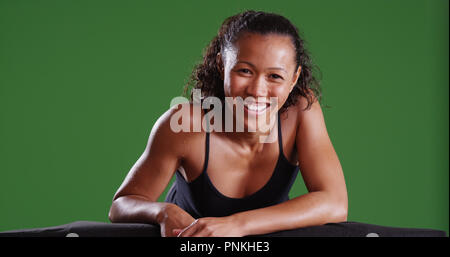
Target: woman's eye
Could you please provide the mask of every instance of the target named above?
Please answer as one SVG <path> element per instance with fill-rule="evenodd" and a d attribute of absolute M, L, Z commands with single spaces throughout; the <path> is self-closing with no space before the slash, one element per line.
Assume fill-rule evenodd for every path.
<path fill-rule="evenodd" d="M 271 73 L 270 78 L 277 79 L 284 79 L 282 77 L 276 74 L 272 74 Z"/>
<path fill-rule="evenodd" d="M 242 73 L 250 74 L 251 73 L 250 70 L 246 69 L 240 69 L 239 72 L 244 72 Z"/>

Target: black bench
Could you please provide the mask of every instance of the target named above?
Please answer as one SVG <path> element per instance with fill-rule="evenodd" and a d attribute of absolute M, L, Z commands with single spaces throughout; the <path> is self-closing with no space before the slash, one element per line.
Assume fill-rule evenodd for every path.
<path fill-rule="evenodd" d="M 28 229 L 16 230 L 0 232 L 0 237 L 160 237 L 160 227 L 157 225 L 134 223 L 110 223 L 86 221 L 77 221 L 72 223 L 51 227 Z M 446 231 L 432 229 L 402 228 L 390 227 L 354 222 L 343 222 L 341 223 L 331 223 L 319 226 L 315 226 L 277 232 L 257 236 L 266 237 L 446 237 Z"/>

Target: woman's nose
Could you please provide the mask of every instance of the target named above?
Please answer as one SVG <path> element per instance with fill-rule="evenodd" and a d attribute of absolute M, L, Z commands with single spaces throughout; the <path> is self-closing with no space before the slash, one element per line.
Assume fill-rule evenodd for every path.
<path fill-rule="evenodd" d="M 268 93 L 267 85 L 265 79 L 261 76 L 251 81 L 246 90 L 248 95 L 256 98 L 257 97 L 266 97 Z"/>

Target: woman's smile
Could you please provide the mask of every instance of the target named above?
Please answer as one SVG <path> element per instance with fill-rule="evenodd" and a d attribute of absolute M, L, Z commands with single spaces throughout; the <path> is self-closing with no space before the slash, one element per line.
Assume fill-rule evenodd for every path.
<path fill-rule="evenodd" d="M 270 102 L 250 102 L 244 101 L 244 109 L 246 113 L 257 116 L 265 113 L 268 108 L 269 110 L 270 104 Z"/>

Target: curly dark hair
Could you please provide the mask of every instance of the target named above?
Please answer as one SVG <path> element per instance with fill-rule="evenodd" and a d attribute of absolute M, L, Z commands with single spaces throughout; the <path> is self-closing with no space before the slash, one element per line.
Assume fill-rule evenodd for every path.
<path fill-rule="evenodd" d="M 315 100 L 320 100 L 322 95 L 319 81 L 313 73 L 313 69 L 320 70 L 313 64 L 308 52 L 304 46 L 304 41 L 299 35 L 298 29 L 286 18 L 277 14 L 258 11 L 249 10 L 227 18 L 222 24 L 217 34 L 208 45 L 204 51 L 203 58 L 203 62 L 196 65 L 184 89 L 184 96 L 189 95 L 191 102 L 193 98 L 191 89 L 200 89 L 203 97 L 215 96 L 223 102 L 225 97 L 223 83 L 218 67 L 216 57 L 219 52 L 224 56 L 224 49 L 234 43 L 244 32 L 257 33 L 263 35 L 270 34 L 274 34 L 290 36 L 294 45 L 296 54 L 296 69 L 301 66 L 301 72 L 296 84 L 279 112 L 285 111 L 290 106 L 296 104 L 299 94 L 307 99 L 308 103 L 305 110 L 309 109 Z"/>

